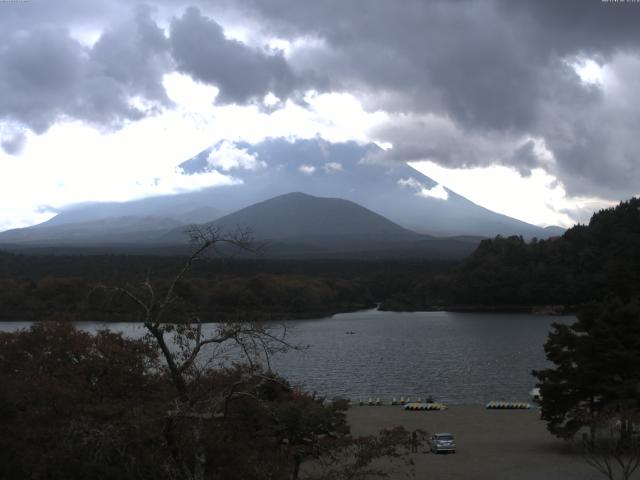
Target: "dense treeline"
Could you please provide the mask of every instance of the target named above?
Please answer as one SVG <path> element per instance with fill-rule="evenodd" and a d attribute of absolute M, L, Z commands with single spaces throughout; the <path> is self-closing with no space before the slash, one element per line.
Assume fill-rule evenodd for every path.
<path fill-rule="evenodd" d="M 197 264 L 179 286 L 178 292 L 183 298 L 184 308 L 199 312 L 207 320 L 220 320 L 232 318 L 240 312 L 245 315 L 267 319 L 303 318 L 372 307 L 377 303 L 401 307 L 406 303 L 407 291 L 420 290 L 421 303 L 433 301 L 426 292 L 435 291 L 452 264 L 430 262 L 350 261 L 286 261 L 234 259 L 211 259 Z M 106 295 L 97 287 L 138 283 L 149 277 L 160 283 L 167 282 L 183 261 L 184 257 L 128 256 L 117 255 L 77 256 L 35 256 L 0 253 L 0 320 L 39 320 L 60 314 L 79 320 L 132 320 L 130 304 L 125 299 Z"/>
<path fill-rule="evenodd" d="M 562 237 L 545 240 L 537 240 L 527 243 L 520 237 L 498 238 L 481 242 L 477 250 L 456 269 L 451 281 L 452 304 L 491 305 L 541 305 L 550 304 L 574 306 L 585 302 L 613 297 L 628 299 L 640 291 L 640 199 L 634 198 L 613 208 L 600 211 L 593 215 L 588 225 L 578 225 L 568 230 Z"/>
<path fill-rule="evenodd" d="M 378 303 L 387 310 L 425 310 L 435 308 L 488 309 L 529 308 L 533 306 L 558 305 L 571 309 L 586 302 L 614 296 L 627 299 L 640 291 L 640 200 L 634 198 L 615 207 L 595 213 L 588 225 L 578 225 L 566 231 L 562 237 L 527 242 L 521 237 L 499 237 L 482 241 L 474 253 L 460 263 L 415 260 L 409 261 L 383 261 L 228 259 L 215 259 L 197 264 L 180 286 L 187 305 L 207 314 L 209 321 L 242 312 L 274 319 L 310 317 L 371 307 Z M 60 312 L 81 319 L 122 319 L 129 307 L 95 293 L 96 285 L 113 285 L 138 282 L 149 276 L 161 281 L 170 277 L 185 257 L 126 255 L 109 255 L 41 256 L 0 253 L 0 319 L 41 319 Z"/>
<path fill-rule="evenodd" d="M 559 306 L 549 312 L 573 311 L 586 302 L 611 298 L 619 298 L 625 301 L 640 293 L 640 199 L 634 198 L 613 208 L 602 210 L 593 215 L 588 225 L 578 225 L 566 231 L 563 236 L 544 240 L 534 239 L 528 243 L 521 237 L 499 237 L 482 241 L 474 253 L 458 264 L 446 268 L 417 271 L 408 269 L 386 277 L 379 275 L 374 282 L 380 281 L 381 289 L 374 296 L 384 302 L 383 308 L 394 310 L 426 310 L 436 307 L 466 310 L 536 310 L 545 306 Z"/>
<path fill-rule="evenodd" d="M 213 278 L 191 278 L 181 282 L 176 291 L 183 298 L 183 309 L 201 312 L 205 320 L 214 320 L 240 312 L 246 315 L 260 315 L 265 319 L 279 319 L 297 316 L 323 315 L 333 312 L 369 308 L 375 305 L 367 287 L 356 281 L 298 275 L 257 274 L 246 277 L 217 276 Z M 61 314 L 77 320 L 136 320 L 131 317 L 130 301 L 116 295 L 105 293 L 101 287 L 110 284 L 78 277 L 47 276 L 35 281 L 28 279 L 0 279 L 0 307 L 3 319 L 14 319 L 37 320 Z"/>

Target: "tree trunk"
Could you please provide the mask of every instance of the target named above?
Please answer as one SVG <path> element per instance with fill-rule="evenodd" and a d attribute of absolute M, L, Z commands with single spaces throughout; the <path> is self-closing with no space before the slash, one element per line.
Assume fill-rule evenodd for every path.
<path fill-rule="evenodd" d="M 202 439 L 202 421 L 197 420 L 193 427 L 194 445 L 194 480 L 205 480 L 206 464 L 206 449 L 203 444 Z"/>
<path fill-rule="evenodd" d="M 590 397 L 590 413 L 592 417 L 592 419 L 589 424 L 590 447 L 594 447 L 596 443 L 596 426 L 593 420 L 593 416 L 595 411 L 595 399 L 592 397 Z"/>
<path fill-rule="evenodd" d="M 629 447 L 631 440 L 631 421 L 625 418 L 621 419 L 621 424 L 620 429 L 621 427 L 620 438 L 620 445 L 622 449 Z"/>
<path fill-rule="evenodd" d="M 298 480 L 300 467 L 301 463 L 301 459 L 298 455 L 294 455 L 294 467 L 292 476 L 292 480 Z"/>

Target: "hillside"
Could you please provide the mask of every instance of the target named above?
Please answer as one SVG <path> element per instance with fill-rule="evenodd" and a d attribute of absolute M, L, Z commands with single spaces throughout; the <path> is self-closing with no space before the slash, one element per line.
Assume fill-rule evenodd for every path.
<path fill-rule="evenodd" d="M 69 245 L 118 244 L 147 243 L 156 241 L 159 236 L 167 231 L 184 225 L 184 223 L 173 218 L 125 216 L 127 217 L 110 217 L 102 219 L 73 223 L 58 224 L 54 223 L 33 228 L 14 229 L 0 233 L 0 244 L 9 243 L 27 245 L 31 244 L 42 245 Z"/>
<path fill-rule="evenodd" d="M 370 257 L 429 257 L 461 258 L 472 251 L 477 243 L 452 239 L 438 239 L 413 232 L 403 228 L 384 217 L 353 202 L 337 198 L 321 198 L 297 192 L 283 195 L 252 205 L 210 223 L 212 227 L 228 232 L 238 229 L 249 229 L 256 240 L 269 242 L 264 255 L 279 257 L 339 257 L 343 256 Z M 183 228 L 177 228 L 162 238 L 162 242 L 178 244 L 186 242 L 187 238 Z"/>
<path fill-rule="evenodd" d="M 238 225 L 245 225 L 250 227 L 256 237 L 269 240 L 304 237 L 361 237 L 377 236 L 392 238 L 420 238 L 417 234 L 399 226 L 384 217 L 353 202 L 338 198 L 320 198 L 298 192 L 294 192 L 263 201 L 216 220 L 212 224 L 227 231 Z"/>
<path fill-rule="evenodd" d="M 558 238 L 527 243 L 521 237 L 499 238 L 491 240 L 483 240 L 476 251 L 458 268 L 453 281 L 453 303 L 485 305 L 504 305 L 511 304 L 530 305 L 551 304 L 574 305 L 611 296 L 618 296 L 624 299 L 640 294 L 640 198 L 633 198 L 613 208 L 602 210 L 593 215 L 588 225 L 578 225 L 568 230 Z"/>

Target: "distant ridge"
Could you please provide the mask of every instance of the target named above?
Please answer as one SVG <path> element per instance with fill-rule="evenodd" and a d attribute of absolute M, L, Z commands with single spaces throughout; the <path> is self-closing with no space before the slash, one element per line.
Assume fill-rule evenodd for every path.
<path fill-rule="evenodd" d="M 0 245 L 7 243 L 29 245 L 73 245 L 77 246 L 101 244 L 124 244 L 145 243 L 157 241 L 158 236 L 172 229 L 185 225 L 181 222 L 171 218 L 126 216 L 74 223 L 46 225 L 44 224 L 34 227 L 10 230 L 0 233 Z"/>

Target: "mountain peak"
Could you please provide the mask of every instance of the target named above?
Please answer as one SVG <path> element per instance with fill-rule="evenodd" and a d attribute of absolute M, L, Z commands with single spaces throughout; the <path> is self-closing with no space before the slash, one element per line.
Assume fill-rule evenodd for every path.
<path fill-rule="evenodd" d="M 295 192 L 286 193 L 272 198 L 271 200 L 278 198 L 286 200 L 305 199 L 313 199 L 322 198 L 316 196 L 305 193 L 299 191 L 295 191 Z"/>
<path fill-rule="evenodd" d="M 208 224 L 224 232 L 232 232 L 239 228 L 248 230 L 258 243 L 267 242 L 266 255 L 273 257 L 300 258 L 446 258 L 460 258 L 469 253 L 475 248 L 476 242 L 460 241 L 456 239 L 439 239 L 407 230 L 388 219 L 350 200 L 315 196 L 299 192 L 290 192 L 251 205 Z M 168 243 L 175 245 L 186 242 L 186 235 L 183 229 L 176 229 L 162 239 Z"/>
<path fill-rule="evenodd" d="M 325 207 L 316 206 L 314 210 L 316 219 L 322 218 L 322 211 L 329 202 L 341 202 L 337 208 L 350 209 L 356 204 L 378 214 L 387 222 L 393 222 L 396 227 L 437 236 L 467 235 L 492 237 L 498 234 L 545 238 L 562 233 L 555 229 L 544 229 L 488 210 L 447 189 L 446 199 L 436 193 L 444 189 L 431 179 L 404 163 L 380 165 L 363 162 L 371 153 L 380 150 L 375 144 L 361 145 L 354 142 L 331 143 L 317 139 L 289 141 L 282 138 L 271 138 L 257 144 L 227 142 L 223 149 L 219 142 L 180 165 L 186 174 L 198 175 L 215 170 L 224 175 L 230 175 L 239 180 L 232 185 L 209 187 L 200 190 L 167 196 L 153 197 L 133 201 L 79 205 L 65 210 L 52 219 L 38 226 L 0 235 L 0 242 L 10 242 L 19 237 L 20 241 L 59 241 L 56 228 L 72 224 L 78 230 L 84 222 L 87 238 L 91 237 L 96 221 L 105 224 L 114 218 L 134 217 L 143 218 L 166 218 L 182 224 L 206 223 L 239 209 L 268 199 L 285 203 L 290 216 L 288 223 L 292 223 L 292 216 L 301 205 L 311 206 L 322 198 Z M 223 162 L 231 148 L 248 162 Z M 92 234 L 96 241 L 104 240 L 103 234 Z M 304 223 L 306 213 L 299 213 L 300 221 Z M 130 232 L 140 227 L 133 221 Z M 283 218 L 282 227 L 288 224 Z"/>
<path fill-rule="evenodd" d="M 214 221 L 212 224 L 227 230 L 239 227 L 247 227 L 251 229 L 256 238 L 270 240 L 297 237 L 316 237 L 388 235 L 397 236 L 418 236 L 418 234 L 405 229 L 386 218 L 362 206 L 348 200 L 337 198 L 318 197 L 299 192 L 290 192 L 257 203 Z"/>

